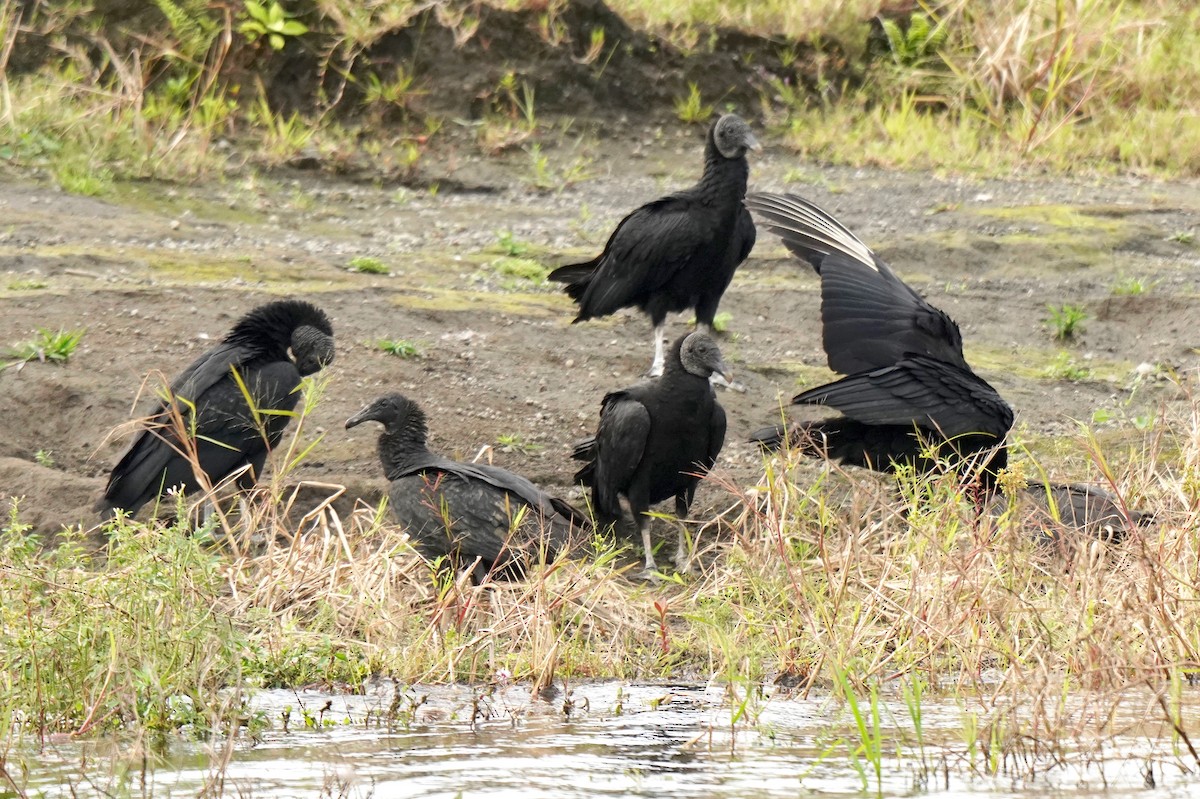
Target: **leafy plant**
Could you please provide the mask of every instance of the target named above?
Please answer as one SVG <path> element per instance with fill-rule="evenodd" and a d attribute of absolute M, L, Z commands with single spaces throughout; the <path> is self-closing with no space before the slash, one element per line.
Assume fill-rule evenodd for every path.
<path fill-rule="evenodd" d="M 705 123 L 712 115 L 715 107 L 703 103 L 700 89 L 695 82 L 690 82 L 688 96 L 681 98 L 677 98 L 674 104 L 677 117 L 684 122 L 690 124 Z"/>
<path fill-rule="evenodd" d="M 1086 380 L 1092 376 L 1092 371 L 1087 367 L 1076 362 L 1069 353 L 1064 351 L 1059 353 L 1053 361 L 1042 371 L 1042 375 L 1047 378 L 1072 381 Z"/>
<path fill-rule="evenodd" d="M 518 257 L 524 255 L 529 249 L 526 244 L 517 240 L 511 230 L 504 230 L 497 233 L 498 243 L 504 254 L 510 257 Z"/>
<path fill-rule="evenodd" d="M 540 284 L 545 283 L 549 269 L 536 261 L 526 258 L 518 258 L 507 257 L 496 260 L 491 267 L 495 273 L 502 276 L 518 278 Z"/>
<path fill-rule="evenodd" d="M 46 468 L 53 468 L 56 464 L 55 459 L 53 455 L 53 451 L 45 448 L 39 448 L 34 455 L 35 462 Z"/>
<path fill-rule="evenodd" d="M 382 339 L 376 343 L 376 347 L 387 354 L 405 359 L 415 358 L 419 356 L 419 350 L 416 344 L 408 340 Z"/>
<path fill-rule="evenodd" d="M 1070 341 L 1075 339 L 1078 334 L 1082 332 L 1082 325 L 1087 316 L 1085 309 L 1079 306 L 1065 304 L 1060 306 L 1046 305 L 1051 315 L 1046 321 L 1050 324 L 1054 338 L 1059 341 Z"/>
<path fill-rule="evenodd" d="M 7 356 L 14 359 L 0 368 L 19 367 L 31 361 L 49 362 L 62 364 L 67 362 L 78 346 L 84 334 L 83 330 L 52 332 L 45 328 L 39 328 L 35 338 L 10 348 Z"/>
<path fill-rule="evenodd" d="M 944 44 L 948 34 L 948 29 L 944 22 L 932 24 L 929 18 L 923 14 L 916 13 L 910 17 L 907 29 L 903 30 L 895 20 L 883 18 L 882 25 L 893 59 L 897 65 L 905 67 L 918 67 L 936 54 L 937 50 Z"/>
<path fill-rule="evenodd" d="M 349 270 L 360 273 L 387 275 L 391 272 L 387 265 L 377 258 L 370 256 L 356 256 L 349 261 Z"/>
<path fill-rule="evenodd" d="M 1129 277 L 1121 280 L 1114 284 L 1111 290 L 1113 295 L 1120 296 L 1136 296 L 1144 294 L 1150 290 L 1159 281 L 1136 277 Z"/>
<path fill-rule="evenodd" d="M 518 434 L 500 434 L 497 438 L 497 445 L 502 452 L 516 452 L 522 454 L 532 454 L 544 449 L 542 445 L 527 441 L 523 437 Z"/>
<path fill-rule="evenodd" d="M 272 0 L 268 5 L 257 0 L 244 0 L 244 9 L 248 19 L 243 21 L 238 30 L 252 43 L 261 38 L 266 38 L 270 46 L 276 51 L 283 50 L 288 38 L 298 37 L 307 33 L 309 29 L 305 24 L 294 19 L 283 8 L 277 0 Z"/>
<path fill-rule="evenodd" d="M 1194 242 L 1195 238 L 1194 232 L 1190 230 L 1186 231 L 1178 231 L 1167 237 L 1168 241 L 1184 244 L 1190 244 Z"/>
<path fill-rule="evenodd" d="M 42 289 L 47 287 L 48 283 L 42 280 L 34 279 L 18 279 L 10 282 L 7 286 L 8 290 L 15 291 L 29 291 Z"/>

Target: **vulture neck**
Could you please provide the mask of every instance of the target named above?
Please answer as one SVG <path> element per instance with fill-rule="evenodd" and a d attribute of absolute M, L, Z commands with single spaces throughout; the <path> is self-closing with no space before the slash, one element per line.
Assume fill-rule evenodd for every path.
<path fill-rule="evenodd" d="M 385 473 L 389 480 L 393 479 L 412 465 L 428 458 L 429 454 L 426 443 L 427 437 L 427 430 L 423 419 L 410 418 L 405 425 L 397 429 L 389 427 L 380 435 L 378 442 L 378 454 Z"/>
<path fill-rule="evenodd" d="M 725 158 L 718 150 L 710 133 L 705 150 L 705 168 L 698 187 L 702 192 L 714 195 L 733 204 L 740 205 L 746 191 L 750 165 L 744 155 L 733 159 Z M 729 187 L 737 187 L 737 192 L 731 192 Z"/>

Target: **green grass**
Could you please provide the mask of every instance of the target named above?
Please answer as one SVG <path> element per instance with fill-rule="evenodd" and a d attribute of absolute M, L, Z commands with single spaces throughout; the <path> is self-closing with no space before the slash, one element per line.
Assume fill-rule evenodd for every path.
<path fill-rule="evenodd" d="M 390 274 L 390 270 L 387 265 L 377 258 L 369 256 L 356 256 L 349 261 L 349 269 L 355 272 L 369 274 L 386 275 Z"/>
<path fill-rule="evenodd" d="M 84 330 L 67 331 L 63 330 L 53 331 L 40 327 L 35 337 L 10 348 L 5 356 L 11 360 L 0 366 L 0 370 L 15 366 L 20 366 L 33 361 L 61 364 L 68 362 L 84 336 Z"/>
<path fill-rule="evenodd" d="M 387 354 L 404 359 L 409 359 L 419 357 L 420 353 L 419 347 L 415 343 L 408 340 L 386 339 L 382 339 L 376 342 L 376 348 Z"/>
<path fill-rule="evenodd" d="M 1082 307 L 1070 304 L 1065 304 L 1059 306 L 1047 305 L 1050 316 L 1047 320 L 1055 340 L 1061 342 L 1073 341 L 1082 331 L 1083 323 L 1088 317 L 1086 310 Z"/>

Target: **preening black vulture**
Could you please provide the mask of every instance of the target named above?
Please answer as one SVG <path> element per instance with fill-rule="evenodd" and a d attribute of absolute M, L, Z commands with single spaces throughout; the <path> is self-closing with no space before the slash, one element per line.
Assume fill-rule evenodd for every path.
<path fill-rule="evenodd" d="M 648 314 L 654 327 L 655 353 L 649 376 L 660 376 L 664 368 L 665 320 L 668 313 L 694 309 L 698 325 L 710 334 L 718 305 L 736 270 L 752 250 L 756 235 L 752 218 L 743 205 L 749 170 L 745 152 L 760 147 L 745 120 L 727 113 L 714 123 L 707 134 L 704 174 L 695 186 L 648 203 L 625 217 L 611 235 L 601 255 L 588 262 L 565 266 L 551 272 L 548 278 L 568 284 L 564 291 L 580 305 L 575 322 L 611 314 L 624 307 L 638 307 Z"/>
<path fill-rule="evenodd" d="M 347 429 L 368 421 L 379 421 L 384 428 L 378 439 L 378 453 L 390 485 L 389 496 L 392 513 L 411 538 L 416 549 L 431 562 L 444 558 L 457 569 L 473 565 L 472 578 L 477 584 L 488 576 L 510 579 L 523 577 L 527 566 L 541 556 L 549 560 L 581 543 L 592 529 L 586 515 L 563 500 L 547 494 L 525 478 L 497 467 L 453 461 L 430 452 L 426 444 L 428 431 L 425 413 L 415 402 L 398 393 L 381 397 L 346 422 Z"/>
<path fill-rule="evenodd" d="M 243 490 L 254 486 L 270 450 L 278 443 L 299 400 L 301 379 L 327 366 L 335 356 L 330 320 L 321 309 L 305 301 L 283 300 L 260 305 L 241 318 L 221 343 L 204 353 L 170 384 L 168 395 L 157 405 L 147 424 L 112 471 L 100 505 L 106 518 L 121 509 L 131 515 L 175 486 L 191 492 L 202 486 L 193 468 L 197 464 L 212 486 L 247 466 L 236 482 Z"/>
<path fill-rule="evenodd" d="M 700 478 L 711 469 L 722 447 L 726 430 L 726 415 L 708 380 L 715 372 L 728 380 L 732 376 L 714 341 L 699 330 L 679 339 L 671 346 L 663 375 L 620 391 L 611 392 L 603 398 L 597 435 L 576 445 L 575 458 L 589 461 L 575 476 L 576 481 L 591 488 L 595 514 L 602 528 L 618 524 L 624 515 L 618 497 L 625 496 L 644 547 L 646 575 L 656 570 L 645 513 L 653 504 L 675 497 L 675 515 L 682 526 Z M 686 531 L 681 527 L 675 560 L 678 570 L 689 570 Z"/>
<path fill-rule="evenodd" d="M 761 193 L 748 196 L 746 204 L 791 251 L 810 263 L 821 277 L 823 342 L 830 368 L 847 377 L 794 396 L 795 404 L 827 405 L 841 411 L 842 417 L 805 423 L 790 431 L 805 453 L 889 473 L 899 464 L 909 464 L 922 473 L 936 468 L 940 459 L 949 459 L 964 474 L 977 474 L 984 488 L 991 488 L 997 473 L 1007 464 L 1006 435 L 1013 422 L 1013 411 L 992 386 L 975 374 L 964 359 L 960 329 L 945 313 L 926 302 L 851 232 L 817 206 L 797 196 Z M 786 432 L 777 426 L 756 433 L 752 438 L 767 446 L 778 446 Z"/>

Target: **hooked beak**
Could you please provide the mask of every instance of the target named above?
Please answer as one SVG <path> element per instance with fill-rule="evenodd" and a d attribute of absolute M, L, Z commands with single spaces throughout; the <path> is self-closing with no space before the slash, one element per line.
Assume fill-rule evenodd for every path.
<path fill-rule="evenodd" d="M 753 134 L 748 134 L 746 141 L 746 145 L 748 149 L 757 152 L 761 152 L 763 148 L 761 144 Z"/>
<path fill-rule="evenodd" d="M 722 377 L 728 383 L 733 383 L 733 371 L 721 357 L 716 365 L 714 371 Z"/>
<path fill-rule="evenodd" d="M 364 422 L 374 420 L 374 418 L 371 414 L 372 409 L 369 405 L 357 414 L 348 419 L 345 423 L 345 429 L 350 429 Z"/>

